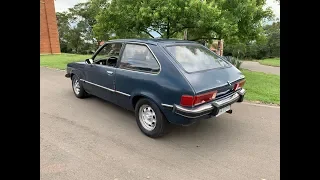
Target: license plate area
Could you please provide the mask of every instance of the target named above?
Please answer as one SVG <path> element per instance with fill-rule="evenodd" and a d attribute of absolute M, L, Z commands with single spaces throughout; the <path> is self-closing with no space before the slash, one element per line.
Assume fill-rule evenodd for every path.
<path fill-rule="evenodd" d="M 219 110 L 216 116 L 217 117 L 223 114 L 227 111 L 231 109 L 231 105 L 227 105 L 229 106 L 226 106 L 220 109 Z"/>

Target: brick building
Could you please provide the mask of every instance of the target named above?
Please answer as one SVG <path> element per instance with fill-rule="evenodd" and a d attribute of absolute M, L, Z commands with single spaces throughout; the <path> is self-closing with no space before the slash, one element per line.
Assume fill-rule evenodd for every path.
<path fill-rule="evenodd" d="M 54 5 L 54 0 L 40 0 L 40 54 L 60 54 L 60 50 L 59 37 L 57 23 Z"/>

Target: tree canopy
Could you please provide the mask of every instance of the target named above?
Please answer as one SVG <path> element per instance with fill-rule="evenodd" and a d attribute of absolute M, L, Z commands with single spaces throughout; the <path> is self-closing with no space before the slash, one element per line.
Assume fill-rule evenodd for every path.
<path fill-rule="evenodd" d="M 279 57 L 280 55 L 280 22 L 273 22 L 273 23 L 269 25 L 265 25 L 263 28 L 263 33 L 254 41 L 246 43 L 243 42 L 239 43 L 225 43 L 224 54 L 226 55 L 230 55 L 235 56 L 242 59 L 252 58 L 255 59 L 260 59 L 268 57 Z"/>
<path fill-rule="evenodd" d="M 116 38 L 153 38 L 156 36 L 162 38 L 178 38 L 182 39 L 184 35 L 184 31 L 187 31 L 189 40 L 209 41 L 215 39 L 224 39 L 226 45 L 232 46 L 239 50 L 240 54 L 251 48 L 252 52 L 261 51 L 252 47 L 256 46 L 265 50 L 267 46 L 278 47 L 278 41 L 280 34 L 272 31 L 276 29 L 268 26 L 263 26 L 263 20 L 273 20 L 274 16 L 270 8 L 265 8 L 266 0 L 90 0 L 85 3 L 80 3 L 69 9 L 65 12 L 57 13 L 58 25 L 61 48 L 63 52 L 68 51 L 79 53 L 97 48 L 101 41 L 105 41 Z M 269 52 L 267 54 L 273 54 Z"/>
<path fill-rule="evenodd" d="M 256 39 L 262 29 L 262 20 L 267 18 L 269 19 L 273 17 L 272 11 L 268 8 L 264 10 L 265 0 L 161 0 L 113 0 L 106 2 L 105 9 L 101 10 L 96 17 L 97 22 L 94 26 L 95 35 L 99 37 L 106 33 L 112 33 L 121 38 L 134 37 L 142 35 L 147 35 L 153 39 L 151 32 L 157 32 L 161 38 L 176 38 L 188 28 L 189 40 L 212 39 L 221 39 L 246 41 Z M 91 2 L 100 1 L 98 0 L 92 0 Z"/>

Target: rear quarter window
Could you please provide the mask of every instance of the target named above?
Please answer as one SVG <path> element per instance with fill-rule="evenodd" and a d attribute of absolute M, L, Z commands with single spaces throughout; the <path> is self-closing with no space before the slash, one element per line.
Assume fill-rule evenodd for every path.
<path fill-rule="evenodd" d="M 217 55 L 208 49 L 200 45 L 172 45 L 170 46 L 166 46 L 165 48 L 174 58 L 182 67 L 184 70 L 190 73 L 200 71 L 219 68 L 230 67 L 231 65 L 229 64 Z"/>
<path fill-rule="evenodd" d="M 144 72 L 151 73 L 158 73 L 160 70 L 160 66 L 155 58 L 149 49 L 146 45 L 132 44 L 127 44 L 124 50 L 119 68 L 123 69 L 127 69 L 131 70 Z"/>

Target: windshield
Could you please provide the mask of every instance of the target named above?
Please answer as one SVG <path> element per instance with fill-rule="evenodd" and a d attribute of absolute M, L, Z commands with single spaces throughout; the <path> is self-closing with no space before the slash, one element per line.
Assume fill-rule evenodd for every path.
<path fill-rule="evenodd" d="M 186 71 L 190 73 L 193 72 L 212 69 L 225 67 L 229 67 L 230 65 L 217 55 L 206 48 L 200 45 L 175 45 L 171 46 L 167 46 L 166 48 L 168 52 L 172 55 L 185 70 Z"/>

